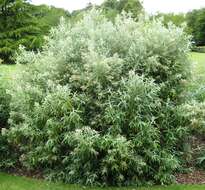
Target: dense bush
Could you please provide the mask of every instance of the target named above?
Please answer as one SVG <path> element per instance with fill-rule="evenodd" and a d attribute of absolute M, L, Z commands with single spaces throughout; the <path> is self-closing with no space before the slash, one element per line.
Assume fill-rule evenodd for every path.
<path fill-rule="evenodd" d="M 189 42 L 189 38 L 184 34 L 183 30 L 172 25 L 165 28 L 160 21 L 141 18 L 137 23 L 131 18 L 125 15 L 117 17 L 114 23 L 108 21 L 98 12 L 94 10 L 72 27 L 62 20 L 58 28 L 52 30 L 42 53 L 35 54 L 22 51 L 18 58 L 18 63 L 29 64 L 17 79 L 16 83 L 10 93 L 12 97 L 11 104 L 10 128 L 5 134 L 11 143 L 17 147 L 20 153 L 19 160 L 24 167 L 31 170 L 41 170 L 50 179 L 73 183 L 113 185 L 144 184 L 167 184 L 174 180 L 173 172 L 179 167 L 179 161 L 177 157 L 180 153 L 186 131 L 183 118 L 179 113 L 178 108 L 183 100 L 183 86 L 187 78 Z"/>
<path fill-rule="evenodd" d="M 201 150 L 197 161 L 197 165 L 200 169 L 201 168 L 205 170 L 205 146 L 204 149 Z"/>
<path fill-rule="evenodd" d="M 0 84 L 0 127 L 7 127 L 9 115 L 10 110 L 9 106 L 10 100 L 10 96 L 6 91 L 5 85 L 4 85 L 1 83 Z M 0 83 L 1 82 L 3 81 L 0 81 Z"/>
<path fill-rule="evenodd" d="M 182 108 L 182 112 L 184 116 L 189 122 L 189 126 L 193 134 L 200 135 L 204 135 L 205 131 L 205 103 L 203 102 L 202 102 L 193 101 L 183 105 Z"/>
<path fill-rule="evenodd" d="M 8 142 L 6 138 L 1 134 L 2 130 L 8 128 L 8 123 L 10 108 L 9 103 L 10 105 L 10 95 L 6 92 L 6 88 L 4 84 L 3 86 L 2 83 L 0 83 L 0 168 L 4 168 L 11 167 L 13 164 L 13 162 L 10 150 L 11 150 L 11 147 Z"/>

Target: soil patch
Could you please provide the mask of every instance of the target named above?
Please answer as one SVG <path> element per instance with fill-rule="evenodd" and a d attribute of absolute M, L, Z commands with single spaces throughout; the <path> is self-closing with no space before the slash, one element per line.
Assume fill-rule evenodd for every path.
<path fill-rule="evenodd" d="M 182 184 L 205 184 L 205 171 L 198 170 L 200 171 L 195 171 L 185 174 L 177 174 L 177 183 Z"/>

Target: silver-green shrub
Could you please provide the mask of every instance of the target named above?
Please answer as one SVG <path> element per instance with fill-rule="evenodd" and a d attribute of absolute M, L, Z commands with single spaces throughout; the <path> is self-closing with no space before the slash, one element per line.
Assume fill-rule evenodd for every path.
<path fill-rule="evenodd" d="M 7 92 L 7 88 L 4 81 L 0 79 L 0 169 L 4 169 L 11 168 L 14 164 L 16 159 L 15 158 L 15 153 L 12 148 L 12 147 L 8 142 L 6 138 L 6 137 L 1 134 L 1 131 L 6 129 L 7 127 L 8 129 L 8 122 L 10 110 L 10 105 L 9 107 L 11 97 L 10 96 Z"/>
<path fill-rule="evenodd" d="M 138 23 L 126 15 L 118 16 L 113 23 L 107 20 L 100 12 L 93 10 L 80 21 L 73 26 L 61 19 L 61 25 L 52 30 L 43 51 L 35 55 L 24 51 L 18 56 L 18 63 L 27 64 L 25 70 L 20 73 L 13 88 L 10 92 L 11 96 L 10 128 L 5 134 L 9 140 L 19 151 L 19 162 L 26 168 L 32 170 L 41 170 L 49 179 L 60 180 L 70 183 L 81 183 L 91 185 L 96 184 L 100 185 L 157 184 L 164 184 L 171 183 L 174 179 L 173 173 L 180 165 L 177 156 L 187 130 L 183 125 L 183 120 L 176 108 L 183 100 L 184 82 L 187 78 L 189 63 L 187 55 L 190 47 L 189 37 L 184 34 L 183 29 L 170 25 L 166 29 L 160 20 L 151 20 L 142 17 Z"/>

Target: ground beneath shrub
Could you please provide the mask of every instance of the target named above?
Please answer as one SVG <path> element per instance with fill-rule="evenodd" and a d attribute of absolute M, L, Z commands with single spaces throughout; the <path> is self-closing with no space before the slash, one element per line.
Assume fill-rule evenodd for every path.
<path fill-rule="evenodd" d="M 16 169 L 11 169 L 5 172 L 11 175 L 25 177 L 36 179 L 43 179 L 43 173 L 39 171 L 30 171 L 20 168 L 14 168 Z"/>
<path fill-rule="evenodd" d="M 136 188 L 132 186 L 130 187 L 123 187 L 118 188 L 116 187 L 106 187 L 102 188 L 98 187 L 87 187 L 76 185 L 69 185 L 58 183 L 51 183 L 46 181 L 40 180 L 31 179 L 23 177 L 18 177 L 10 175 L 3 173 L 0 172 L 0 190 L 203 190 L 205 189 L 205 185 L 179 185 L 163 186 L 143 187 L 142 188 L 136 187 Z"/>
<path fill-rule="evenodd" d="M 185 174 L 179 174 L 175 177 L 177 177 L 177 183 L 182 184 L 205 184 L 205 171 L 202 171 L 198 170 L 200 171 L 195 171 Z"/>
<path fill-rule="evenodd" d="M 205 171 L 200 170 L 196 170 L 191 172 L 182 174 L 176 174 L 176 178 L 177 184 L 189 185 L 196 185 L 205 184 Z M 39 171 L 28 171 L 21 169 L 14 169 L 6 172 L 12 175 L 18 176 L 22 176 L 35 179 L 43 179 L 43 174 Z"/>

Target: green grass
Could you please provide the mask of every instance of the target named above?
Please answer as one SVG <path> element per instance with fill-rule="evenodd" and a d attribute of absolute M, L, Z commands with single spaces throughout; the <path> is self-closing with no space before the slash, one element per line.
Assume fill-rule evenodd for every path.
<path fill-rule="evenodd" d="M 8 84 L 12 83 L 13 80 L 15 80 L 16 75 L 18 72 L 19 71 L 24 67 L 26 66 L 22 65 L 8 65 L 0 64 L 0 83 L 3 83 L 8 85 Z"/>
<path fill-rule="evenodd" d="M 192 61 L 191 69 L 192 73 L 192 82 L 188 84 L 188 89 L 187 89 L 190 94 L 192 94 L 192 96 L 198 96 L 204 99 L 203 97 L 205 97 L 204 95 L 205 83 L 205 53 L 200 53 L 192 52 L 190 55 L 190 57 Z"/>
<path fill-rule="evenodd" d="M 12 79 L 14 74 L 15 74 L 17 69 L 19 66 L 15 65 L 2 65 L 4 64 L 0 65 L 0 75 L 1 79 L 6 80 Z"/>
<path fill-rule="evenodd" d="M 23 177 L 18 177 L 0 173 L 0 190 L 203 190 L 205 189 L 205 185 L 188 185 L 190 186 L 184 185 L 174 185 L 166 187 L 160 186 L 152 187 L 136 188 L 138 187 L 120 188 L 97 188 L 91 187 L 93 188 L 87 187 L 74 185 L 56 184 L 43 181 L 39 180 L 30 179 Z"/>
<path fill-rule="evenodd" d="M 190 55 L 191 60 L 193 61 L 193 65 L 192 70 L 194 76 L 197 77 L 202 77 L 205 81 L 205 53 L 198 53 L 192 52 Z"/>

